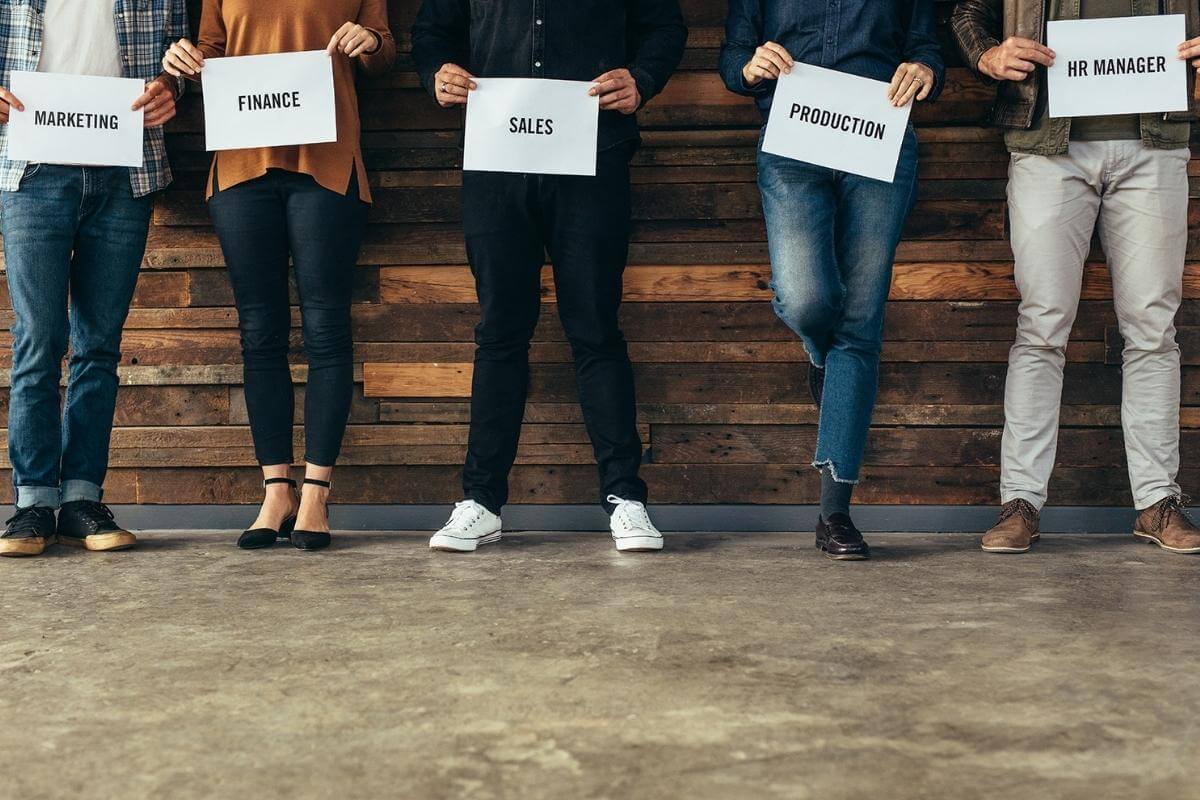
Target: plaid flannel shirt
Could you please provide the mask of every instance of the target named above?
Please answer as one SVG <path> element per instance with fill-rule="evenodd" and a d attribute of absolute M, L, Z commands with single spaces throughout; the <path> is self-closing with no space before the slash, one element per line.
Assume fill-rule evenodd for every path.
<path fill-rule="evenodd" d="M 186 0 L 114 0 L 114 16 L 125 77 L 150 81 L 162 74 L 161 61 L 171 43 L 188 35 Z M 0 85 L 8 87 L 13 71 L 36 71 L 40 60 L 43 38 L 45 0 L 0 0 Z M 163 127 L 159 126 L 144 130 L 144 161 L 142 167 L 129 169 L 134 196 L 143 196 L 165 188 L 172 180 L 165 147 Z M 17 191 L 28 164 L 7 159 L 7 126 L 0 125 L 0 191 Z M 183 80 L 176 81 L 176 95 L 183 92 Z"/>

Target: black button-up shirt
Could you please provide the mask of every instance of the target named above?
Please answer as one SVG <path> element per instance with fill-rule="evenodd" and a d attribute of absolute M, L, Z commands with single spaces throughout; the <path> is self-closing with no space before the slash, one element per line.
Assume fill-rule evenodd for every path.
<path fill-rule="evenodd" d="M 681 60 L 688 33 L 677 0 L 424 0 L 413 27 L 413 57 L 425 89 L 434 94 L 434 75 L 446 63 L 455 63 L 477 77 L 524 77 L 590 81 L 605 72 L 625 66 L 635 79 L 643 104 L 661 90 Z M 599 150 L 638 137 L 635 116 L 607 110 L 600 112 Z"/>

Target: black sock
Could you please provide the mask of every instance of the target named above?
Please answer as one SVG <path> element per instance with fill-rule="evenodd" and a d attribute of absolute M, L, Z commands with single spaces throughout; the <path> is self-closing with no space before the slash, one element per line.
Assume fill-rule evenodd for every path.
<path fill-rule="evenodd" d="M 854 485 L 850 483 L 835 481 L 830 467 L 821 467 L 821 495 L 820 499 L 821 515 L 824 520 L 828 521 L 833 514 L 841 514 L 849 516 L 849 507 Z"/>

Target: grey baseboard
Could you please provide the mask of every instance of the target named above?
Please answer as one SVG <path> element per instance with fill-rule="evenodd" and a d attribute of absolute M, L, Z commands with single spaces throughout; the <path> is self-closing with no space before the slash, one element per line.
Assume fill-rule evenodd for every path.
<path fill-rule="evenodd" d="M 817 508 L 807 505 L 655 505 L 650 509 L 657 526 L 668 532 L 738 531 L 743 532 L 811 531 Z M 861 505 L 854 508 L 854 518 L 859 527 L 868 532 L 977 533 L 987 529 L 996 520 L 997 508 L 987 507 L 917 505 Z M 137 530 L 238 530 L 252 521 L 256 507 L 240 505 L 123 505 L 112 506 L 122 524 Z M 449 505 L 339 505 L 332 508 L 332 523 L 337 530 L 433 531 L 446 521 Z M 513 505 L 503 511 L 506 530 L 584 531 L 607 531 L 607 519 L 600 507 L 587 505 Z M 1041 529 L 1050 533 L 1129 533 L 1134 515 L 1131 509 L 1100 507 L 1055 507 L 1044 510 Z"/>

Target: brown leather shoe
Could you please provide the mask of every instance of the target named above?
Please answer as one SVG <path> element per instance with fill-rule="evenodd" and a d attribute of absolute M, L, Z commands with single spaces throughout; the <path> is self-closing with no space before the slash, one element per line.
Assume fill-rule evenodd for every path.
<path fill-rule="evenodd" d="M 984 551 L 1000 553 L 1022 553 L 1031 549 L 1032 545 L 1040 536 L 1039 528 L 1040 518 L 1038 510 L 1030 503 L 1023 499 L 1017 499 L 1004 504 L 997 523 L 982 538 L 981 546 Z"/>
<path fill-rule="evenodd" d="M 1183 510 L 1187 502 L 1187 498 L 1182 496 L 1170 496 L 1140 512 L 1136 520 L 1133 532 L 1135 536 L 1155 543 L 1162 549 L 1177 553 L 1191 554 L 1200 553 L 1200 531 Z"/>

